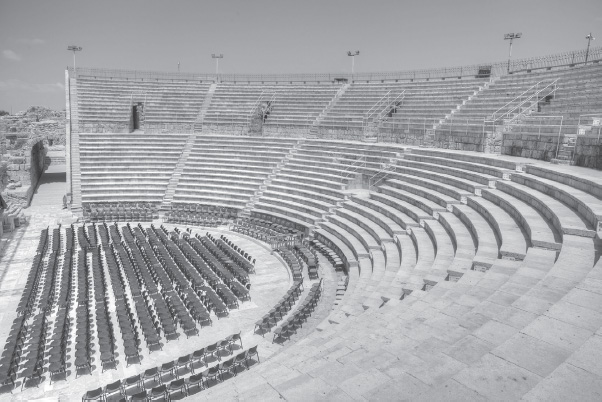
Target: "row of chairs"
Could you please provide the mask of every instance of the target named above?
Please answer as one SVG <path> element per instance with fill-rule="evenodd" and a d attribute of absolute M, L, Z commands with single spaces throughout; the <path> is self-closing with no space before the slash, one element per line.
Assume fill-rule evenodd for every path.
<path fill-rule="evenodd" d="M 97 203 L 95 204 L 83 204 L 83 211 L 84 219 L 91 222 L 114 221 L 141 221 L 148 222 L 159 218 L 157 205 L 148 203 Z"/>
<path fill-rule="evenodd" d="M 248 273 L 255 273 L 255 264 L 256 260 L 252 256 L 247 253 L 241 248 L 235 244 L 224 235 L 220 235 L 220 239 L 217 239 L 209 233 L 205 234 L 212 242 L 216 244 L 221 251 L 231 258 L 243 269 Z"/>
<path fill-rule="evenodd" d="M 35 255 L 24 287 L 20 301 L 17 308 L 17 313 L 27 316 L 30 314 L 34 307 L 35 298 L 37 294 L 37 290 L 44 266 L 44 257 L 48 248 L 48 235 L 49 229 L 47 228 L 42 230 Z"/>
<path fill-rule="evenodd" d="M 278 232 L 284 234 L 288 234 L 293 235 L 297 237 L 303 236 L 305 232 L 306 227 L 302 225 L 280 217 L 274 216 L 270 214 L 261 212 L 253 211 L 251 217 L 249 219 L 251 223 L 260 224 L 269 227 Z"/>
<path fill-rule="evenodd" d="M 223 217 L 227 219 L 232 219 L 236 217 L 238 212 L 238 208 L 213 205 L 200 204 L 182 203 L 173 203 L 171 206 L 171 211 L 174 212 L 197 213 L 203 214 L 218 215 Z"/>
<path fill-rule="evenodd" d="M 244 264 L 241 264 L 239 260 L 233 258 L 229 255 L 226 252 L 220 245 L 215 243 L 214 239 L 208 234 L 201 238 L 197 233 L 196 238 L 200 240 L 204 247 L 212 257 L 212 259 L 208 254 L 207 257 L 211 260 L 207 263 L 212 263 L 218 266 L 221 265 L 231 272 L 241 284 L 246 285 L 250 282 L 249 277 L 249 272 Z"/>
<path fill-rule="evenodd" d="M 270 332 L 272 328 L 277 326 L 279 321 L 281 321 L 294 306 L 296 302 L 299 298 L 303 291 L 303 280 L 299 281 L 295 281 L 284 296 L 278 301 L 274 307 L 259 320 L 255 324 L 254 332 L 259 333 L 263 336 L 266 332 Z"/>
<path fill-rule="evenodd" d="M 325 238 L 314 238 L 309 243 L 310 247 L 316 250 L 326 257 L 330 264 L 334 267 L 337 272 L 344 271 L 345 269 L 345 262 L 344 255 L 336 245 Z"/>
<path fill-rule="evenodd" d="M 235 355 L 233 347 L 239 342 L 242 350 L 242 341 L 239 333 L 228 336 L 220 341 L 202 348 L 190 354 L 182 356 L 177 359 L 146 370 L 140 374 L 108 384 L 104 387 L 89 391 L 82 397 L 82 401 L 92 401 L 112 399 L 121 397 L 123 401 L 129 396 L 129 400 L 137 401 L 144 400 L 153 400 L 160 397 L 167 400 L 175 393 L 179 393 L 183 396 L 187 396 L 191 389 L 196 388 L 200 390 L 207 388 L 209 381 L 213 380 L 219 382 L 224 381 L 224 374 L 228 373 L 236 375 L 239 367 L 246 369 L 250 368 L 250 363 L 255 357 L 259 363 L 259 355 L 256 346 Z M 222 361 L 222 352 L 234 357 Z M 205 367 L 203 371 L 195 374 L 195 370 Z M 188 374 L 192 374 L 187 377 L 182 377 Z M 133 390 L 135 393 L 129 395 Z"/>
<path fill-rule="evenodd" d="M 273 344 L 277 340 L 282 341 L 289 340 L 292 335 L 297 333 L 297 330 L 302 327 L 303 323 L 309 318 L 317 306 L 322 293 L 322 278 L 318 283 L 314 283 L 305 299 L 295 312 L 278 328 L 274 330 L 273 339 Z"/>
<path fill-rule="evenodd" d="M 227 256 L 211 241 L 206 237 L 201 238 L 198 234 L 196 238 L 188 239 L 196 250 L 200 252 L 208 266 L 216 272 L 222 280 L 235 295 L 239 300 L 250 300 L 250 295 L 249 290 L 251 285 L 250 282 L 249 274 Z M 229 299 L 225 301 L 229 304 Z"/>
<path fill-rule="evenodd" d="M 175 212 L 171 211 L 166 213 L 164 217 L 164 222 L 176 224 L 181 224 L 194 226 L 209 227 L 216 227 L 227 224 L 230 220 L 220 215 L 194 214 L 190 213 L 180 212 Z"/>
<path fill-rule="evenodd" d="M 303 276 L 302 271 L 303 263 L 296 253 L 292 251 L 293 249 L 287 246 L 288 247 L 281 247 L 275 250 L 275 251 L 279 253 L 287 264 L 292 273 L 294 280 L 302 280 Z"/>
<path fill-rule="evenodd" d="M 317 256 L 303 243 L 299 243 L 294 245 L 293 251 L 304 261 L 307 266 L 308 271 L 308 275 L 310 279 L 318 279 L 318 272 L 319 264 Z"/>

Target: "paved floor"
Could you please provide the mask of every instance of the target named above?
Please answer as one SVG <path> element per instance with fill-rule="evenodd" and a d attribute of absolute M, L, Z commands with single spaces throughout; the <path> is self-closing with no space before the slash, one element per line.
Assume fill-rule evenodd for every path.
<path fill-rule="evenodd" d="M 264 337 L 253 333 L 254 323 L 274 306 L 292 284 L 292 278 L 289 270 L 280 258 L 272 254 L 268 246 L 257 241 L 228 231 L 224 229 L 207 229 L 215 235 L 226 233 L 229 238 L 256 259 L 256 274 L 251 275 L 251 301 L 243 302 L 239 310 L 232 310 L 229 317 L 220 319 L 213 317 L 214 326 L 201 329 L 200 335 L 187 339 L 182 334 L 178 340 L 165 343 L 162 350 L 149 354 L 144 347 L 141 364 L 126 366 L 123 360 L 122 339 L 116 339 L 119 363 L 116 370 L 101 371 L 97 366 L 91 374 L 75 378 L 73 346 L 69 348 L 66 380 L 50 383 L 46 372 L 44 380 L 38 387 L 33 386 L 20 391 L 20 380 L 12 394 L 0 394 L 0 400 L 80 400 L 85 392 L 167 362 L 235 333 L 242 332 L 242 341 L 245 349 L 257 344 L 262 361 L 279 352 L 312 330 L 329 314 L 334 298 L 336 277 L 332 268 L 326 261 L 322 261 L 321 274 L 326 277 L 324 302 L 294 339 L 284 345 L 272 344 L 272 335 L 267 333 Z M 3 248 L 0 252 L 0 303 L 3 307 L 0 313 L 0 342 L 4 342 L 11 324 L 16 315 L 15 310 L 20 298 L 38 242 L 40 231 L 46 227 L 54 228 L 59 224 L 70 224 L 73 220 L 71 214 L 62 208 L 62 198 L 65 191 L 65 179 L 64 166 L 52 166 L 43 176 L 29 208 L 24 210 L 28 221 L 14 232 L 5 234 L 3 238 Z M 301 301 L 308 292 L 310 281 L 305 277 L 307 286 Z M 206 233 L 202 228 L 194 228 L 193 233 Z M 93 363 L 99 361 L 99 356 L 96 352 Z M 174 225 L 165 225 L 169 230 Z"/>

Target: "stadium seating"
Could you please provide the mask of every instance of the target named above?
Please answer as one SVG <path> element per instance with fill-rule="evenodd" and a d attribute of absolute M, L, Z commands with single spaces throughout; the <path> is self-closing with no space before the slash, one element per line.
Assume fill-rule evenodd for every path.
<path fill-rule="evenodd" d="M 493 79 L 474 78 L 332 84 L 217 83 L 200 132 L 184 134 L 80 132 L 81 200 L 93 223 L 43 231 L 0 364 L 0 380 L 6 385 L 40 383 L 47 362 L 50 380 L 57 381 L 70 362 L 78 375 L 96 370 L 92 357 L 100 355 L 102 370 L 138 362 L 144 346 L 149 353 L 183 335 L 199 341 L 203 330 L 250 300 L 248 289 L 256 261 L 231 243 L 225 229 L 254 238 L 288 266 L 291 286 L 260 320 L 249 320 L 253 336 L 265 345 L 268 358 L 252 372 L 237 371 L 251 356 L 247 353 L 220 361 L 220 342 L 85 394 L 91 399 L 127 390 L 132 398 L 166 397 L 202 387 L 205 398 L 219 400 L 269 397 L 292 399 L 509 399 L 597 399 L 599 378 L 601 293 L 602 179 L 599 172 L 576 167 L 553 166 L 527 159 L 414 146 L 426 144 L 426 131 L 433 130 L 433 145 L 459 149 L 458 142 L 482 148 L 486 117 L 539 83 L 556 85 L 555 98 L 541 99 L 529 116 L 504 129 L 504 134 L 554 136 L 560 127 L 547 115 L 560 115 L 567 124 L 560 133 L 570 135 L 582 114 L 599 111 L 600 65 L 516 74 Z M 121 220 L 120 209 L 111 207 L 104 224 L 98 216 L 98 207 L 115 203 L 152 205 L 153 215 L 189 225 L 218 226 L 224 235 L 196 236 L 162 227 L 108 223 Z M 380 144 L 365 141 L 366 113 L 385 95 L 395 100 L 378 129 Z M 249 136 L 249 117 L 260 99 L 274 100 L 261 136 Z M 82 77 L 80 106 L 102 101 L 102 89 Z M 214 356 L 213 365 L 205 364 L 201 375 L 191 372 L 197 357 L 207 362 L 206 356 Z M 115 314 L 109 314 L 105 294 L 115 301 Z M 67 308 L 77 312 L 76 320 L 59 313 Z M 278 127 L 299 127 L 281 136 Z M 204 85 L 195 92 L 199 109 Z M 82 115 L 94 122 L 93 107 Z M 178 366 L 191 371 L 178 379 Z M 190 110 L 188 123 L 199 118 Z M 73 265 L 60 265 L 66 255 Z M 319 276 L 312 286 L 303 281 Z M 222 383 L 222 377 L 241 376 Z"/>

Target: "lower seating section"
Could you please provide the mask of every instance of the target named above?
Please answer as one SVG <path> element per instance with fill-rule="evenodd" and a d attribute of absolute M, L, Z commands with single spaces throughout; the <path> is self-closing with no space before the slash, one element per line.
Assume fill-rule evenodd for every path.
<path fill-rule="evenodd" d="M 298 240 L 302 239 L 306 231 L 304 226 L 286 218 L 282 218 L 264 213 L 254 211 L 250 218 L 239 218 L 230 225 L 230 230 L 264 241 L 274 247 L 284 244 L 291 244 Z"/>
<path fill-rule="evenodd" d="M 206 136 L 198 136 L 191 149 L 179 178 L 173 197 L 173 203 L 188 203 L 205 205 L 209 204 L 243 209 L 272 173 L 286 158 L 291 148 L 297 143 L 293 140 L 267 139 L 248 137 L 240 137 Z"/>
<path fill-rule="evenodd" d="M 176 203 L 171 205 L 171 209 L 165 214 L 164 219 L 165 222 L 198 226 L 216 227 L 227 223 L 237 217 L 238 209 L 230 207 L 226 207 L 209 205 L 203 205 L 183 203 Z"/>
<path fill-rule="evenodd" d="M 292 309 L 304 290 L 302 280 L 296 280 L 291 287 L 272 309 L 259 320 L 255 324 L 254 332 L 263 335 L 267 332 L 270 332 L 288 313 Z"/>
<path fill-rule="evenodd" d="M 104 221 L 113 222 L 121 221 L 132 222 L 149 222 L 159 217 L 158 212 L 159 205 L 148 203 L 127 203 L 121 202 L 109 203 L 87 203 L 83 204 L 83 216 L 86 221 L 93 222 L 100 222 Z"/>
<path fill-rule="evenodd" d="M 81 203 L 115 202 L 137 202 L 160 203 L 166 191 L 171 176 L 176 166 L 189 135 L 185 134 L 154 134 L 135 132 L 129 134 L 117 133 L 79 133 L 79 148 L 81 184 Z"/>
<path fill-rule="evenodd" d="M 301 328 L 304 322 L 306 322 L 310 315 L 316 308 L 322 294 L 322 279 L 318 282 L 313 284 L 304 300 L 301 304 L 285 321 L 282 325 L 274 330 L 273 337 L 273 342 L 280 341 L 290 340 L 291 336 L 296 333 L 297 330 Z"/>
<path fill-rule="evenodd" d="M 160 397 L 167 401 L 176 395 L 181 398 L 197 393 L 211 386 L 229 379 L 259 363 L 257 345 L 244 351 L 240 334 L 234 334 L 213 344 L 199 349 L 191 354 L 185 355 L 156 367 L 145 370 L 142 374 L 118 380 L 103 387 L 86 392 L 82 397 L 82 401 L 108 400 L 108 398 L 128 398 L 133 401 L 144 400 L 153 400 Z M 204 369 L 196 374 L 194 370 Z M 229 359 L 224 359 L 228 356 L 233 356 Z M 240 351 L 235 355 L 235 351 Z"/>
<path fill-rule="evenodd" d="M 199 334 L 199 328 L 212 325 L 213 318 L 228 317 L 230 309 L 237 309 L 249 299 L 249 274 L 254 273 L 248 254 L 239 249 L 238 259 L 220 248 L 224 243 L 206 236 L 193 237 L 176 229 L 171 232 L 161 228 L 101 223 L 42 230 L 36 254 L 17 311 L 19 315 L 13 324 L 2 357 L 0 376 L 1 383 L 14 386 L 20 379 L 22 388 L 48 379 L 52 382 L 64 376 L 69 365 L 77 376 L 97 370 L 117 369 L 120 362 L 127 365 L 141 363 L 142 344 L 150 353 L 162 348 L 162 343 L 177 340 L 181 335 L 194 336 Z M 101 361 L 92 363 L 98 355 Z"/>
<path fill-rule="evenodd" d="M 290 269 L 294 280 L 298 281 L 302 280 L 303 276 L 302 271 L 303 263 L 300 257 L 293 251 L 292 247 L 281 247 L 274 250 L 280 254 Z"/>

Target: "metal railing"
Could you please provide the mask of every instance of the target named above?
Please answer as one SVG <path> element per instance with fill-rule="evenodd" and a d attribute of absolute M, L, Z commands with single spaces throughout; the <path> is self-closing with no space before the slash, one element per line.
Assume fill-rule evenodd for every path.
<path fill-rule="evenodd" d="M 246 124 L 249 131 L 250 131 L 250 127 L 254 116 L 256 116 L 258 108 L 261 106 L 262 102 L 267 102 L 268 105 L 271 105 L 274 101 L 277 95 L 277 91 L 266 90 L 262 90 L 261 94 L 258 97 L 249 111 L 246 118 Z"/>
<path fill-rule="evenodd" d="M 517 123 L 512 125 L 512 132 L 527 134 L 531 134 L 537 132 L 538 139 L 541 138 L 542 132 L 544 134 L 556 134 L 560 137 L 563 128 L 564 116 L 560 115 L 532 115 Z"/>
<path fill-rule="evenodd" d="M 369 189 L 371 189 L 387 178 L 389 174 L 395 172 L 397 165 L 390 163 L 386 163 L 379 171 L 369 178 Z"/>
<path fill-rule="evenodd" d="M 486 122 L 495 122 L 500 120 L 504 120 L 510 118 L 512 121 L 527 111 L 532 110 L 533 104 L 529 104 L 526 108 L 525 105 L 530 102 L 533 103 L 533 98 L 537 96 L 535 102 L 539 102 L 543 98 L 555 94 L 557 87 L 557 83 L 558 79 L 556 79 L 544 85 L 545 80 L 540 81 L 532 86 L 497 110 L 485 119 Z M 545 93 L 544 95 L 540 96 L 541 93 Z"/>
<path fill-rule="evenodd" d="M 365 167 L 366 165 L 366 155 L 362 155 L 355 159 L 352 164 L 348 165 L 347 166 L 343 172 L 341 178 L 341 182 L 342 182 L 350 177 L 358 171 L 361 167 Z"/>
<path fill-rule="evenodd" d="M 144 71 L 77 67 L 77 78 L 87 77 L 98 78 L 114 78 L 140 80 L 202 81 L 213 82 L 272 82 L 285 84 L 295 82 L 333 82 L 337 79 L 346 79 L 350 81 L 384 81 L 407 80 L 452 79 L 464 77 L 475 77 L 483 67 L 490 69 L 490 76 L 501 76 L 507 74 L 508 61 L 491 63 L 483 63 L 463 66 L 403 71 L 356 73 L 352 75 L 348 72 L 305 74 L 220 74 Z M 578 50 L 549 55 L 514 60 L 510 61 L 510 74 L 542 69 L 567 68 L 585 64 L 586 50 Z M 596 47 L 589 50 L 588 64 L 599 63 L 602 59 L 602 47 Z M 71 74 L 75 75 L 72 67 L 67 67 Z"/>
<path fill-rule="evenodd" d="M 577 127 L 577 135 L 581 136 L 586 135 L 586 131 L 593 131 L 595 126 L 597 129 L 597 139 L 599 140 L 601 135 L 602 127 L 602 113 L 594 113 L 590 114 L 580 114 Z M 591 118 L 593 124 L 582 124 L 583 118 Z"/>
<path fill-rule="evenodd" d="M 484 119 L 482 136 L 485 137 L 488 126 L 492 132 L 496 132 L 496 127 L 501 121 L 504 131 L 530 114 L 538 105 L 540 101 L 547 100 L 549 96 L 554 96 L 557 88 L 557 84 L 558 78 L 544 85 L 545 80 L 537 83 Z"/>
<path fill-rule="evenodd" d="M 401 99 L 405 98 L 405 89 L 395 97 L 395 94 L 391 95 L 392 90 L 390 90 L 377 101 L 368 111 L 364 113 L 363 121 L 365 125 L 366 124 L 372 121 L 380 120 L 390 111 L 390 107 Z"/>

